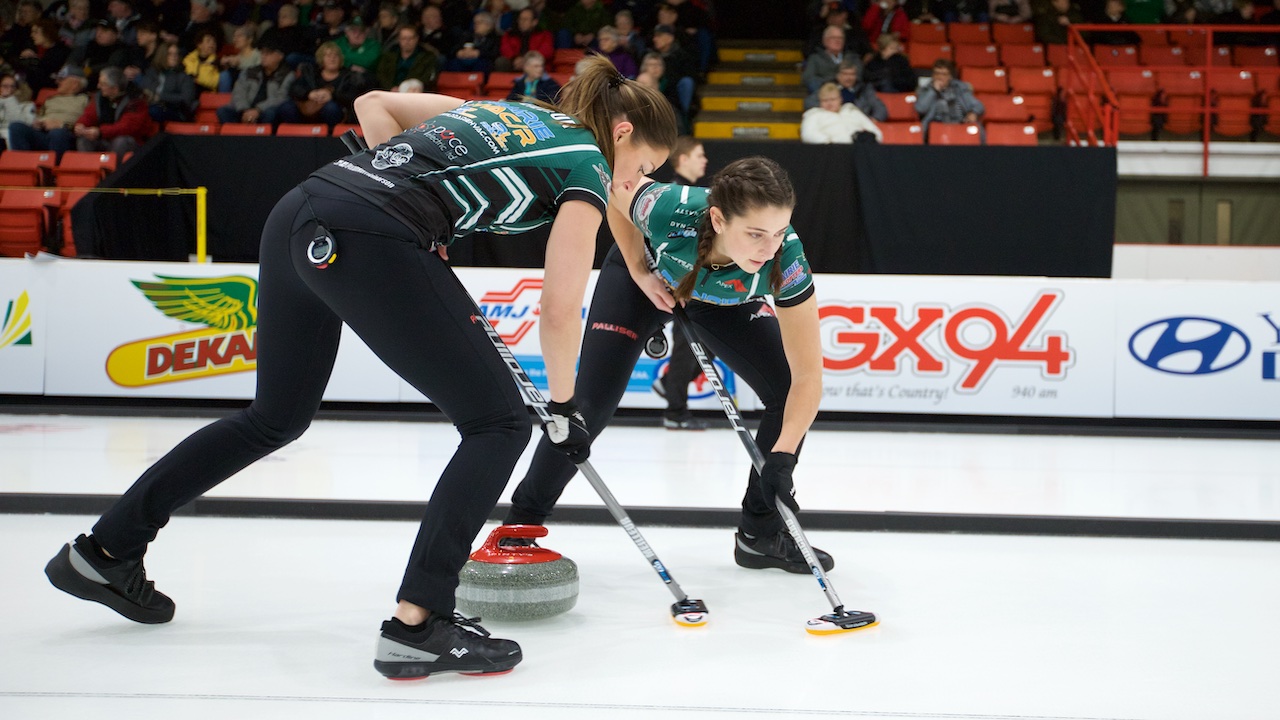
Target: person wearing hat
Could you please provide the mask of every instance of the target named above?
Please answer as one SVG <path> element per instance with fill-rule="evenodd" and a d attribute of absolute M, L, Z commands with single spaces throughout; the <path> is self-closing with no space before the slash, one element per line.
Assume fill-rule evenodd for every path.
<path fill-rule="evenodd" d="M 89 78 L 89 90 L 95 89 L 94 83 L 102 69 L 108 67 L 124 67 L 129 62 L 129 48 L 119 40 L 119 32 L 114 22 L 105 19 L 97 21 L 93 41 L 84 46 L 74 49 L 68 61 L 68 65 L 84 69 L 84 77 Z"/>
<path fill-rule="evenodd" d="M 90 101 L 85 93 L 86 81 L 83 70 L 77 66 L 67 66 L 59 74 L 57 88 L 54 95 L 49 97 L 40 108 L 34 122 L 30 124 L 15 122 L 10 125 L 10 148 L 16 150 L 55 151 L 58 155 L 74 147 L 75 137 L 72 129 Z"/>
<path fill-rule="evenodd" d="M 346 6 L 337 0 L 322 0 L 316 4 L 320 9 L 319 21 L 312 23 L 312 30 L 319 43 L 327 41 L 337 41 L 345 35 L 344 26 L 346 22 Z"/>
<path fill-rule="evenodd" d="M 337 45 L 343 56 L 343 67 L 360 72 L 368 72 L 376 69 L 382 49 L 378 42 L 370 37 L 368 30 L 361 17 L 356 16 L 344 26 L 342 35 L 335 40 Z"/>
<path fill-rule="evenodd" d="M 259 47 L 261 64 L 243 71 L 233 86 L 231 103 L 219 108 L 216 112 L 220 123 L 275 123 L 278 108 L 289 98 L 289 88 L 294 78 L 293 70 L 285 63 L 283 50 L 273 42 L 264 38 Z"/>

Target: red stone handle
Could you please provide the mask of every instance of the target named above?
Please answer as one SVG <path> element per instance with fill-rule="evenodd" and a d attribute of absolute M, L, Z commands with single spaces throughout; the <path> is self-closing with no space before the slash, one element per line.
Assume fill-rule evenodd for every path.
<path fill-rule="evenodd" d="M 498 564 L 527 564 L 549 562 L 561 559 L 563 555 L 550 549 L 534 546 L 499 546 L 500 541 L 504 538 L 536 538 L 545 537 L 548 533 L 547 527 L 538 525 L 502 525 L 492 531 L 480 548 L 471 554 L 470 559 L 479 562 Z"/>

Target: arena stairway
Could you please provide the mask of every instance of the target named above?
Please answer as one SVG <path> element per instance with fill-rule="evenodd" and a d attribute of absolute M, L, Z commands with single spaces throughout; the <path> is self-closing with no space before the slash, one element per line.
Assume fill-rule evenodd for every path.
<path fill-rule="evenodd" d="M 725 40 L 720 43 L 719 53 L 720 63 L 707 75 L 707 84 L 701 88 L 701 111 L 695 119 L 694 136 L 704 139 L 764 139 L 797 140 L 806 92 L 801 82 L 802 45 L 800 41 L 776 40 Z"/>

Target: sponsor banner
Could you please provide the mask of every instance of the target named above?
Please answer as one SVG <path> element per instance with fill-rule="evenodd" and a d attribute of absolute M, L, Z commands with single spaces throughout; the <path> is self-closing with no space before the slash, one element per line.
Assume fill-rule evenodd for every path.
<path fill-rule="evenodd" d="M 1116 416 L 1280 420 L 1280 283 L 1147 282 L 1121 284 L 1116 298 Z"/>
<path fill-rule="evenodd" d="M 47 350 L 45 393 L 53 395 L 196 398 L 252 398 L 255 386 L 258 287 L 256 265 L 226 264 L 214 265 L 77 261 L 55 263 L 49 314 L 50 333 Z M 325 400 L 395 401 L 398 397 L 397 379 L 353 333 L 345 329 Z"/>
<path fill-rule="evenodd" d="M 1033 278 L 980 278 L 885 276 L 820 276 L 816 282 L 824 359 L 824 397 L 820 409 L 904 413 L 1072 416 L 1111 416 L 1113 409 L 1113 283 L 1106 281 Z"/>
<path fill-rule="evenodd" d="M 0 394 L 44 394 L 44 367 L 49 328 L 47 316 L 49 270 L 46 264 L 23 259 L 0 259 Z"/>
<path fill-rule="evenodd" d="M 546 367 L 541 352 L 538 329 L 539 307 L 542 285 L 542 270 L 532 269 L 457 268 L 457 275 L 472 297 L 476 298 L 485 316 L 493 325 L 531 380 L 546 397 L 548 390 Z M 666 372 L 669 356 L 656 360 L 642 354 L 631 374 L 620 408 L 666 408 L 666 402 L 651 389 L 654 380 Z M 715 409 L 719 407 L 714 391 L 704 377 L 700 376 L 689 385 L 689 407 Z M 402 380 L 400 387 L 400 399 L 409 402 L 425 402 L 426 398 Z M 736 388 L 735 378 L 725 365 L 717 363 L 724 376 L 726 386 L 732 394 Z M 599 274 L 593 270 L 584 295 L 584 300 L 589 303 Z M 635 335 L 632 329 L 618 327 L 601 327 L 594 330 Z M 672 327 L 666 327 L 669 346 Z M 583 308 L 584 328 L 587 310 Z"/>

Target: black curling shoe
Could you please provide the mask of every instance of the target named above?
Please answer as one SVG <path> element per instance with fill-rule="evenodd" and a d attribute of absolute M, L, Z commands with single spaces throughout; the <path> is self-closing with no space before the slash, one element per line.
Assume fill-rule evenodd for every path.
<path fill-rule="evenodd" d="M 436 673 L 455 672 L 471 675 L 482 675 L 508 672 L 522 660 L 522 653 L 518 644 L 511 640 L 491 638 L 489 632 L 478 624 L 480 618 L 466 618 L 456 613 L 449 617 L 433 613 L 423 625 L 411 627 L 394 618 L 383 622 L 373 667 L 390 679 L 405 680 L 422 678 Z"/>
<path fill-rule="evenodd" d="M 155 624 L 168 622 L 174 617 L 175 605 L 171 599 L 154 588 L 154 583 L 147 580 L 142 559 L 130 561 L 108 558 L 99 551 L 92 539 L 82 534 L 72 543 L 66 544 L 46 566 L 45 573 L 55 587 L 73 596 L 105 605 L 125 617 L 138 623 Z"/>
<path fill-rule="evenodd" d="M 809 567 L 792 536 L 784 530 L 766 537 L 753 537 L 739 530 L 735 535 L 735 561 L 741 567 L 753 569 L 778 568 L 795 574 L 812 574 Z M 830 572 L 834 566 L 834 560 L 830 554 L 815 547 L 813 550 L 824 572 Z"/>

